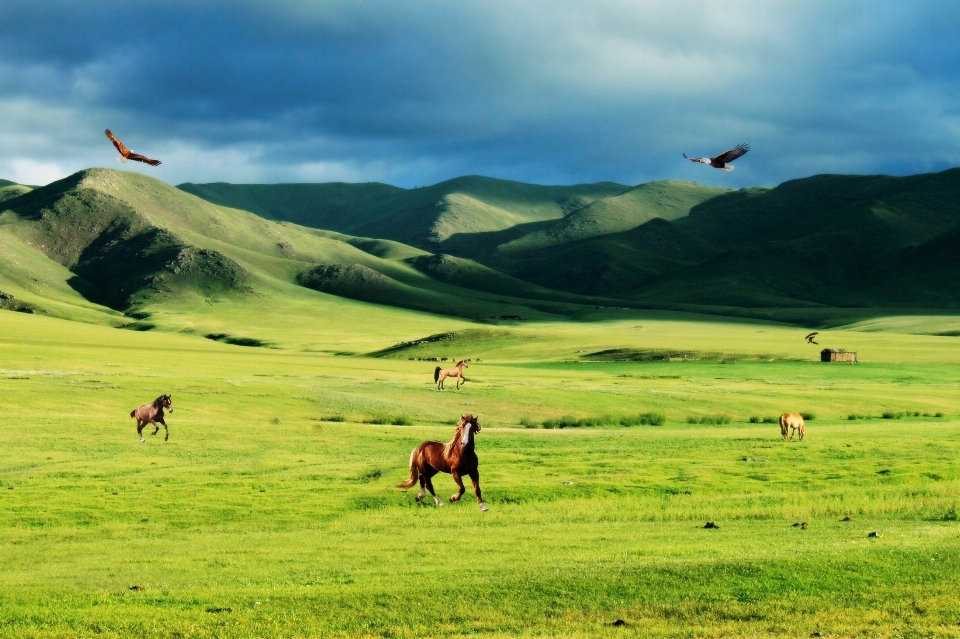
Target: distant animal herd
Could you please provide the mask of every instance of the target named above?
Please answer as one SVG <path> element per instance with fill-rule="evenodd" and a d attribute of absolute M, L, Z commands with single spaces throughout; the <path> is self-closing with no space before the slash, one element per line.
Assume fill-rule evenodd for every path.
<path fill-rule="evenodd" d="M 463 477 L 471 478 L 480 510 L 484 512 L 490 510 L 483 501 L 479 481 L 479 461 L 475 451 L 475 437 L 482 430 L 477 416 L 463 414 L 456 426 L 454 437 L 447 444 L 437 441 L 424 441 L 412 450 L 409 462 L 410 476 L 396 487 L 406 490 L 419 483 L 420 489 L 416 497 L 417 502 L 421 501 L 428 490 L 438 508 L 444 505 L 436 493 L 432 483 L 432 477 L 441 472 L 450 474 L 459 488 L 458 492 L 450 497 L 450 501 L 459 501 L 465 492 Z M 152 403 L 139 406 L 130 413 L 130 417 L 136 419 L 137 432 L 141 442 L 145 441 L 142 432 L 147 425 L 154 425 L 153 435 L 157 435 L 161 424 L 165 430 L 165 441 L 169 439 L 169 430 L 164 418 L 164 410 L 173 413 L 172 398 L 169 393 L 158 397 Z M 805 422 L 801 413 L 783 413 L 779 420 L 782 440 L 793 439 L 796 434 L 799 440 L 803 440 L 805 435 Z M 468 360 L 459 360 L 454 367 L 447 369 L 436 366 L 434 373 L 434 382 L 439 391 L 444 390 L 444 379 L 455 378 L 457 391 L 465 381 L 463 369 L 469 367 Z"/>

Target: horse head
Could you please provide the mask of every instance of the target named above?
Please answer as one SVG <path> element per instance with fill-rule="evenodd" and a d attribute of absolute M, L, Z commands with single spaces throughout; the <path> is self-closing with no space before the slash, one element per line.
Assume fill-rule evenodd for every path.
<path fill-rule="evenodd" d="M 171 395 L 167 394 L 162 396 L 157 400 L 158 406 L 168 410 L 171 414 L 173 412 Z"/>
<path fill-rule="evenodd" d="M 469 368 L 468 361 L 470 360 L 462 360 L 458 362 L 457 367 L 460 367 Z"/>
<path fill-rule="evenodd" d="M 464 447 L 472 443 L 474 434 L 480 432 L 481 428 L 478 421 L 478 417 L 475 417 L 469 414 L 464 414 L 461 418 L 460 426 L 462 431 L 461 444 Z"/>

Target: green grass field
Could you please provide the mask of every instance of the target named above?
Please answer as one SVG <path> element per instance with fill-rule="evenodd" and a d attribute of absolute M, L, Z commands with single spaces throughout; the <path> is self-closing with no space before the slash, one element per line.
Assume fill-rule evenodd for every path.
<path fill-rule="evenodd" d="M 320 314 L 309 293 L 281 304 L 229 299 L 147 308 L 158 328 L 143 333 L 0 310 L 0 637 L 381 637 L 472 636 L 857 637 L 960 637 L 960 470 L 960 341 L 956 317 L 875 318 L 821 333 L 821 343 L 858 350 L 862 364 L 822 365 L 796 326 L 684 314 L 601 310 L 579 322 L 505 322 L 483 325 L 333 298 Z M 423 439 L 449 439 L 459 414 L 477 413 L 484 428 L 477 438 L 486 514 L 472 498 L 438 509 L 392 487 L 406 476 L 409 451 Z M 171 439 L 139 443 L 129 411 L 163 393 L 172 393 Z M 434 391 L 430 357 L 473 358 L 463 390 Z M 787 410 L 814 413 L 804 441 L 781 442 L 777 424 L 749 423 Z M 662 426 L 540 428 L 563 417 L 607 423 L 646 411 L 665 415 Z M 235 347 L 201 337 L 218 331 L 265 340 L 271 348 Z M 449 331 L 453 338 L 370 356 L 397 343 Z M 444 475 L 435 482 L 445 502 L 454 484 Z M 687 361 L 643 361 L 666 353 Z"/>

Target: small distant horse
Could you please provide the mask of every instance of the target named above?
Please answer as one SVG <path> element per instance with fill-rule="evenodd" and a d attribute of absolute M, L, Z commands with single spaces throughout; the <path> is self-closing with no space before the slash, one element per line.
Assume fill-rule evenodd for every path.
<path fill-rule="evenodd" d="M 455 435 L 452 440 L 446 444 L 436 441 L 425 441 L 412 451 L 410 459 L 410 477 L 396 487 L 407 490 L 419 481 L 420 490 L 416 498 L 418 502 L 424 498 L 426 488 L 433 497 L 438 507 L 445 505 L 436 495 L 431 478 L 439 472 L 450 473 L 459 488 L 459 492 L 450 497 L 450 501 L 459 501 L 466 490 L 461 477 L 466 474 L 471 478 L 481 511 L 487 511 L 488 507 L 483 503 L 479 481 L 478 460 L 475 450 L 475 434 L 481 430 L 477 417 L 465 413 L 457 424 Z"/>
<path fill-rule="evenodd" d="M 790 439 L 792 439 L 795 432 L 799 432 L 799 440 L 803 440 L 805 433 L 805 424 L 802 415 L 798 413 L 785 413 L 781 415 L 779 422 L 781 429 L 782 439 L 787 440 L 788 429 L 790 432 Z"/>
<path fill-rule="evenodd" d="M 164 408 L 168 409 L 171 414 L 173 412 L 171 395 L 162 395 L 155 400 L 150 404 L 140 406 L 129 414 L 131 418 L 136 418 L 137 422 L 137 431 L 141 442 L 145 441 L 142 435 L 143 428 L 148 424 L 152 424 L 156 427 L 152 434 L 155 435 L 159 432 L 159 424 L 163 425 L 166 431 L 165 438 L 166 442 L 169 438 L 169 430 L 164 420 Z"/>
<path fill-rule="evenodd" d="M 468 368 L 467 360 L 460 360 L 454 368 L 448 369 L 441 369 L 440 365 L 435 368 L 434 379 L 439 391 L 444 389 L 443 383 L 445 378 L 450 377 L 457 378 L 456 388 L 459 390 L 461 383 L 466 381 L 463 372 L 463 368 Z"/>

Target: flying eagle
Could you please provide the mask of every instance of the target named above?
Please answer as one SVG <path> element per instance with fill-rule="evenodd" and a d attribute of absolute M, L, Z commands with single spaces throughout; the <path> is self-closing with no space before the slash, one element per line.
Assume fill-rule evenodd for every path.
<path fill-rule="evenodd" d="M 750 149 L 749 144 L 739 144 L 738 146 L 730 150 L 724 152 L 712 158 L 689 158 L 684 154 L 685 158 L 693 162 L 708 164 L 712 167 L 726 171 L 730 171 L 734 170 L 734 166 L 727 166 L 727 163 L 731 162 L 747 153 Z"/>
<path fill-rule="evenodd" d="M 818 342 L 815 341 L 814 338 L 819 333 L 817 332 L 813 332 L 808 334 L 805 338 L 808 343 L 818 345 Z"/>
<path fill-rule="evenodd" d="M 113 143 L 122 156 L 117 158 L 120 163 L 125 163 L 129 160 L 132 160 L 142 162 L 154 166 L 161 164 L 162 163 L 158 160 L 151 159 L 139 154 L 132 152 L 123 145 L 112 133 L 109 129 L 105 129 L 105 134 Z"/>

